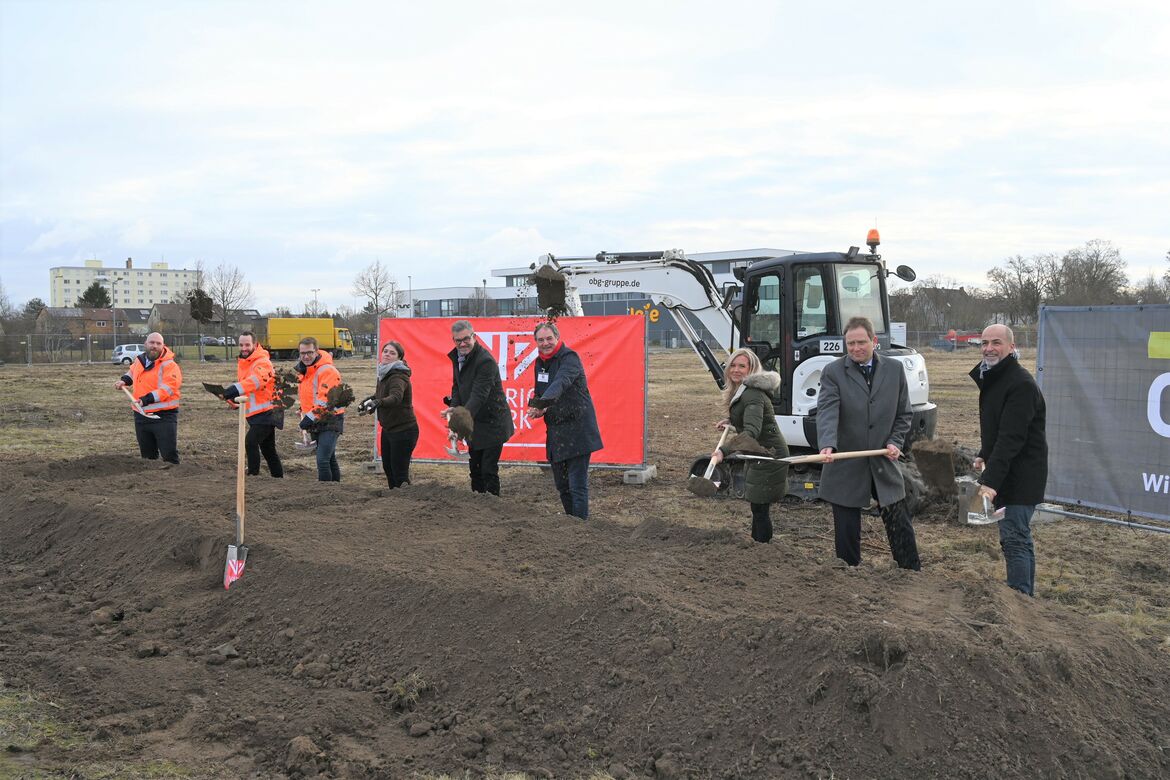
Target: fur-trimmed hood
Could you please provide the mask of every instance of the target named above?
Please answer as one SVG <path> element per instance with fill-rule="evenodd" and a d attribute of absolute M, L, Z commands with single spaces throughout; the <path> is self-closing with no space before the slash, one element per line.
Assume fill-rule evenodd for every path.
<path fill-rule="evenodd" d="M 728 408 L 742 396 L 746 389 L 750 388 L 762 391 L 770 397 L 774 397 L 782 383 L 782 377 L 775 371 L 763 371 L 746 377 L 730 396 L 725 394 L 731 392 L 731 384 L 725 391 L 724 398 Z"/>
<path fill-rule="evenodd" d="M 746 377 L 743 383 L 745 386 L 764 391 L 770 395 L 774 395 L 778 391 L 782 384 L 782 378 L 779 373 L 772 371 L 764 371 Z"/>

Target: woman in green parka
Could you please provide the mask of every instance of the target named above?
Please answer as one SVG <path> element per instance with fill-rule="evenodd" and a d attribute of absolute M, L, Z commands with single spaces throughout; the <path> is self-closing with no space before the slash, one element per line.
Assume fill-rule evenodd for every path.
<path fill-rule="evenodd" d="M 727 384 L 723 396 L 728 412 L 727 418 L 716 425 L 719 430 L 729 424 L 740 433 L 746 433 L 774 457 L 787 457 L 789 451 L 775 418 L 772 399 L 783 381 L 777 372 L 764 371 L 757 355 L 752 351 L 740 348 L 733 352 L 726 371 Z M 750 461 L 746 468 L 745 497 L 750 503 L 752 512 L 752 539 L 758 542 L 769 542 L 774 534 L 770 515 L 770 504 L 783 498 L 787 491 L 787 463 L 767 461 Z M 719 464 L 730 452 L 726 445 L 711 454 L 712 461 Z"/>

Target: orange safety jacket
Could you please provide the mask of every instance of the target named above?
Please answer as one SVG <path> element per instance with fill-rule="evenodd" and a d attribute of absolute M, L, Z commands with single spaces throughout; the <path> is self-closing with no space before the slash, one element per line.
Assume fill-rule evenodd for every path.
<path fill-rule="evenodd" d="M 174 354 L 169 347 L 164 347 L 163 352 L 155 362 L 147 368 L 145 352 L 134 360 L 128 373 L 121 380 L 132 387 L 133 396 L 141 400 L 150 393 L 150 398 L 143 401 L 143 411 L 149 413 L 168 410 L 177 410 L 179 406 L 182 374 Z"/>
<path fill-rule="evenodd" d="M 346 407 L 330 408 L 327 399 L 327 392 L 333 387 L 342 383 L 341 373 L 333 364 L 333 358 L 328 352 L 320 351 L 318 360 L 306 368 L 299 381 L 298 392 L 301 413 L 313 420 L 318 420 L 327 409 L 335 415 L 344 414 Z"/>
<path fill-rule="evenodd" d="M 257 345 L 247 358 L 238 358 L 237 373 L 238 381 L 233 386 L 238 393 L 236 401 L 245 403 L 245 417 L 251 417 L 274 409 L 275 373 L 268 351 Z"/>

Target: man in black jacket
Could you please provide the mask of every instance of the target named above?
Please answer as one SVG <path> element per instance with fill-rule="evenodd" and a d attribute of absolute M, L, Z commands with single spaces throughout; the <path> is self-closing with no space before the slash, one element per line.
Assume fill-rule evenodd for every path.
<path fill-rule="evenodd" d="M 535 392 L 529 402 L 528 417 L 532 419 L 544 418 L 546 425 L 546 455 L 565 513 L 583 520 L 588 518 L 588 470 L 592 453 L 603 448 L 595 411 L 580 356 L 561 341 L 558 328 L 551 322 L 543 322 L 536 326 L 534 333 L 538 351 L 536 363 Z"/>
<path fill-rule="evenodd" d="M 494 357 L 476 341 L 472 325 L 468 320 L 458 320 L 451 327 L 455 347 L 448 355 L 453 365 L 453 381 L 451 394 L 446 400 L 449 408 L 440 413 L 444 418 L 450 418 L 451 407 L 464 406 L 474 419 L 473 431 L 468 441 L 471 485 L 474 492 L 500 494 L 500 486 L 498 465 L 504 443 L 514 434 L 513 421 L 502 386 L 498 365 Z"/>
<path fill-rule="evenodd" d="M 982 469 L 980 493 L 1005 511 L 999 527 L 1009 586 L 1030 596 L 1034 595 L 1035 559 L 1030 523 L 1036 504 L 1043 501 L 1047 477 L 1047 447 L 1045 433 L 1045 400 L 1036 382 L 1015 356 L 1014 333 L 1005 325 L 991 325 L 982 332 L 981 343 L 983 361 L 969 373 L 979 388 L 981 448 L 974 462 L 975 469 Z"/>

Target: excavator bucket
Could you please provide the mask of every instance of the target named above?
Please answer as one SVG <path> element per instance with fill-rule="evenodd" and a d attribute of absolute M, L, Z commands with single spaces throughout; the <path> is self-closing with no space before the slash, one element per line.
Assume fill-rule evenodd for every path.
<path fill-rule="evenodd" d="M 566 309 L 566 280 L 564 275 L 550 265 L 542 265 L 531 275 L 531 282 L 536 287 L 539 308 L 555 314 L 564 313 Z"/>

